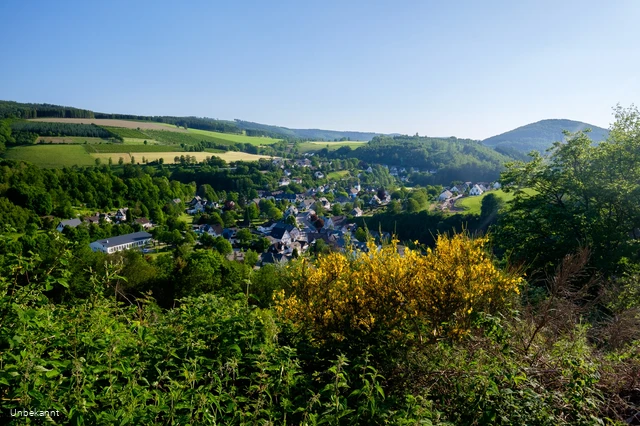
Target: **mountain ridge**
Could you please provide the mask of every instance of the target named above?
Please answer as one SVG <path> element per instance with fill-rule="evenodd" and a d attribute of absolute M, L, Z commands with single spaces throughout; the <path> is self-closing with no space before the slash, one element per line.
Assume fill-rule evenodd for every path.
<path fill-rule="evenodd" d="M 594 142 L 600 142 L 608 137 L 609 130 L 591 124 L 579 121 L 566 119 L 545 119 L 536 122 L 527 124 L 495 136 L 482 140 L 483 144 L 491 147 L 497 150 L 515 150 L 521 152 L 528 152 L 533 150 L 543 152 L 550 147 L 555 142 L 564 140 L 563 130 L 574 132 L 591 129 L 590 136 Z"/>

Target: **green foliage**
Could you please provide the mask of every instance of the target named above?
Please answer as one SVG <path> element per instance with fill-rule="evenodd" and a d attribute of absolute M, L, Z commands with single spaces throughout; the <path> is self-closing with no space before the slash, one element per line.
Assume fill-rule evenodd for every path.
<path fill-rule="evenodd" d="M 111 132 L 99 126 L 91 124 L 83 124 L 61 123 L 33 121 L 14 121 L 11 125 L 13 133 L 19 133 L 23 132 L 36 134 L 40 136 L 49 136 L 53 137 L 60 136 L 72 136 L 93 137 L 106 139 L 115 137 L 120 138 L 117 134 Z"/>

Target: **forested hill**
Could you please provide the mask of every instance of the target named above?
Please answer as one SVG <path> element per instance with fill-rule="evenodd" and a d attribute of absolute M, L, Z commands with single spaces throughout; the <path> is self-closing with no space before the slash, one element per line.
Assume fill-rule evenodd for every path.
<path fill-rule="evenodd" d="M 368 141 L 380 134 L 368 132 L 346 131 L 340 131 L 316 129 L 292 129 L 284 127 L 257 123 L 236 119 L 235 121 L 238 126 L 249 134 L 252 132 L 262 132 L 262 135 L 274 137 L 280 137 L 284 136 L 294 138 L 313 140 L 324 140 L 329 141 L 345 139 L 355 141 Z"/>
<path fill-rule="evenodd" d="M 230 121 L 204 117 L 150 116 L 113 113 L 105 113 L 57 105 L 13 102 L 13 101 L 0 101 L 0 118 L 12 118 L 27 119 L 51 117 L 62 118 L 87 118 L 150 121 L 203 130 L 238 134 L 244 132 L 250 136 L 265 136 L 280 139 L 322 140 L 329 141 L 339 140 L 368 141 L 378 134 L 369 132 L 341 131 L 314 129 L 291 129 L 283 127 L 250 122 L 241 120 Z"/>
<path fill-rule="evenodd" d="M 520 127 L 502 134 L 491 137 L 482 141 L 483 144 L 495 148 L 500 151 L 516 150 L 520 152 L 529 152 L 533 150 L 543 152 L 555 142 L 564 140 L 563 130 L 575 132 L 587 129 L 591 129 L 590 137 L 593 141 L 598 142 L 605 140 L 608 136 L 608 130 L 584 122 L 562 119 L 548 119 Z"/>
<path fill-rule="evenodd" d="M 476 141 L 468 139 L 419 137 L 420 136 L 376 136 L 367 144 L 356 149 L 350 156 L 354 156 L 368 163 L 378 163 L 394 166 L 418 169 L 422 171 L 437 171 L 430 183 L 448 183 L 455 180 L 464 180 L 489 181 L 498 179 L 505 163 L 514 159 L 498 152 Z"/>

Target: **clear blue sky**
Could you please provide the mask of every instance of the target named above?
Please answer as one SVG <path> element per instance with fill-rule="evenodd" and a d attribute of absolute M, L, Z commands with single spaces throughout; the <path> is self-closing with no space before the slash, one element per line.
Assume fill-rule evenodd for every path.
<path fill-rule="evenodd" d="M 316 128 L 484 138 L 544 118 L 570 118 L 606 127 L 612 122 L 612 106 L 640 103 L 640 1 L 400 1 L 161 1 L 48 1 L 2 0 L 0 5 L 2 52 L 0 63 L 0 99 L 61 104 L 102 111 L 148 115 L 191 115 L 230 119 L 241 119 L 296 128 Z"/>

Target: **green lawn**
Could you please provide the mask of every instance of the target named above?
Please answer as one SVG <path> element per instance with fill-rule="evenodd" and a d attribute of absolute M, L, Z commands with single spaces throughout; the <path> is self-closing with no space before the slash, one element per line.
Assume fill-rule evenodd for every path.
<path fill-rule="evenodd" d="M 149 138 L 144 139 L 136 138 L 123 138 L 123 144 L 128 145 L 145 145 L 144 141 L 148 142 L 147 143 L 146 145 L 157 145 L 160 143 L 159 142 Z"/>
<path fill-rule="evenodd" d="M 482 199 L 488 194 L 494 194 L 505 202 L 506 202 L 514 198 L 514 193 L 512 192 L 507 193 L 500 189 L 486 192 L 479 196 L 471 196 L 463 197 L 457 200 L 455 204 L 455 207 L 465 210 L 465 213 L 480 214 Z M 534 193 L 534 191 L 530 189 L 524 189 L 524 192 L 530 194 L 530 195 Z"/>
<path fill-rule="evenodd" d="M 95 165 L 95 159 L 88 154 L 83 145 L 36 145 L 34 146 L 21 146 L 7 149 L 4 157 L 8 159 L 27 161 L 42 167 L 53 168 L 59 168 L 67 166 L 88 166 Z"/>
<path fill-rule="evenodd" d="M 153 152 L 177 152 L 184 151 L 182 147 L 174 145 L 156 145 L 150 144 L 146 145 L 142 144 L 103 144 L 99 145 L 87 145 L 86 148 L 89 153 L 129 153 L 134 152 L 138 153 Z"/>
<path fill-rule="evenodd" d="M 39 137 L 37 141 L 38 144 L 82 144 L 86 143 L 88 144 L 111 143 L 108 140 L 96 137 L 88 137 L 68 136 L 63 137 Z"/>
<path fill-rule="evenodd" d="M 351 173 L 347 170 L 343 170 L 341 171 L 336 171 L 328 173 L 327 177 L 330 179 L 339 180 L 349 175 Z"/>
<path fill-rule="evenodd" d="M 313 141 L 308 142 L 303 142 L 299 144 L 299 150 L 303 153 L 313 151 L 318 151 L 324 148 L 328 148 L 330 150 L 336 150 L 344 146 L 348 146 L 355 149 L 367 143 L 362 141 L 358 142 L 351 141 L 341 142 L 333 142 Z"/>
<path fill-rule="evenodd" d="M 267 137 L 255 137 L 237 134 L 222 133 L 202 130 L 196 129 L 188 129 L 189 134 L 190 133 L 207 136 L 224 140 L 231 142 L 240 143 L 249 143 L 253 145 L 267 145 L 275 143 L 281 140 Z"/>

